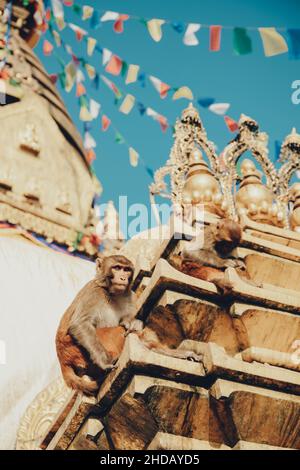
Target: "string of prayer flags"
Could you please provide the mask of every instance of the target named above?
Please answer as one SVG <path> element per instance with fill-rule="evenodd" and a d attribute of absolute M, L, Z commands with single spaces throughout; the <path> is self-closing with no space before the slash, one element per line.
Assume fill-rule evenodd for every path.
<path fill-rule="evenodd" d="M 149 33 L 151 37 L 155 42 L 159 42 L 161 40 L 162 36 L 162 26 L 165 22 L 165 20 L 159 19 L 152 19 L 148 21 L 147 22 L 147 26 Z"/>
<path fill-rule="evenodd" d="M 300 29 L 288 29 L 287 31 L 289 47 L 289 57 L 292 59 L 300 59 Z"/>
<path fill-rule="evenodd" d="M 200 30 L 201 25 L 199 24 L 194 23 L 190 23 L 187 27 L 186 31 L 184 35 L 183 42 L 186 46 L 195 46 L 199 44 L 199 41 L 195 33 Z"/>
<path fill-rule="evenodd" d="M 76 93 L 76 97 L 80 97 L 86 94 L 86 90 L 84 86 L 81 82 L 78 82 L 77 84 Z"/>
<path fill-rule="evenodd" d="M 112 56 L 112 52 L 109 49 L 105 48 L 104 48 L 102 52 L 102 65 L 105 66 L 109 61 Z"/>
<path fill-rule="evenodd" d="M 279 34 L 273 26 L 268 28 L 258 28 L 262 39 L 265 56 L 269 57 L 272 56 L 284 53 L 288 51 L 288 47 L 286 42 L 282 35 Z"/>
<path fill-rule="evenodd" d="M 133 95 L 129 94 L 127 94 L 122 103 L 119 109 L 119 111 L 126 115 L 130 113 L 134 106 L 135 102 L 135 98 Z"/>
<path fill-rule="evenodd" d="M 88 56 L 92 56 L 94 52 L 95 48 L 97 44 L 97 40 L 92 37 L 88 37 L 87 42 L 87 52 Z"/>
<path fill-rule="evenodd" d="M 106 77 L 102 75 L 101 74 L 101 78 L 104 83 L 112 90 L 115 95 L 116 99 L 120 99 L 122 96 L 122 94 L 115 84 L 110 80 Z"/>
<path fill-rule="evenodd" d="M 168 123 L 167 118 L 161 115 L 151 108 L 148 107 L 146 110 L 146 114 L 150 117 L 151 117 L 160 124 L 162 131 L 164 132 L 166 131 L 168 127 Z"/>
<path fill-rule="evenodd" d="M 86 159 L 89 165 L 93 165 L 92 164 L 95 160 L 96 159 L 96 155 L 95 151 L 91 148 L 86 151 Z"/>
<path fill-rule="evenodd" d="M 116 33 L 123 33 L 124 29 L 124 22 L 128 20 L 129 18 L 130 17 L 126 14 L 120 14 L 116 21 L 115 22 L 113 28 Z"/>
<path fill-rule="evenodd" d="M 89 122 L 93 120 L 93 118 L 86 105 L 87 104 L 82 104 L 80 108 L 80 113 L 79 117 L 82 122 Z"/>
<path fill-rule="evenodd" d="M 74 62 L 71 62 L 67 64 L 64 69 L 65 75 L 65 87 L 66 92 L 70 92 L 72 89 L 74 85 L 76 78 L 77 70 L 75 66 Z"/>
<path fill-rule="evenodd" d="M 54 17 L 57 19 L 64 19 L 64 9 L 63 4 L 61 0 L 51 0 L 52 9 Z"/>
<path fill-rule="evenodd" d="M 171 87 L 157 78 L 153 76 L 149 76 L 149 78 L 152 83 L 154 87 L 158 92 L 159 93 L 161 98 L 164 99 L 167 95 L 167 94 Z"/>
<path fill-rule="evenodd" d="M 78 41 L 81 41 L 85 35 L 86 36 L 88 34 L 87 31 L 72 23 L 68 23 L 69 28 L 75 32 L 76 37 Z"/>
<path fill-rule="evenodd" d="M 192 101 L 194 99 L 193 94 L 189 87 L 185 86 L 183 86 L 178 89 L 177 89 L 173 95 L 172 99 L 175 100 L 182 98 L 185 98 Z"/>
<path fill-rule="evenodd" d="M 128 68 L 126 80 L 125 82 L 127 85 L 132 83 L 136 82 L 138 76 L 139 70 L 140 69 L 139 65 L 130 64 Z"/>
<path fill-rule="evenodd" d="M 123 61 L 116 55 L 111 55 L 111 56 L 106 66 L 105 71 L 113 75 L 117 76 L 121 73 L 123 65 Z"/>
<path fill-rule="evenodd" d="M 95 140 L 89 132 L 85 132 L 84 139 L 84 145 L 85 149 L 89 149 L 96 148 L 97 146 L 97 144 Z"/>
<path fill-rule="evenodd" d="M 228 103 L 214 103 L 210 105 L 209 104 L 208 108 L 210 111 L 218 115 L 223 115 L 227 112 L 230 107 L 230 104 Z"/>
<path fill-rule="evenodd" d="M 247 34 L 247 32 L 246 28 L 243 28 L 237 27 L 233 29 L 233 45 L 234 51 L 237 55 L 241 55 L 248 54 L 252 52 L 252 44 L 251 39 Z"/>
<path fill-rule="evenodd" d="M 224 120 L 230 132 L 234 132 L 238 130 L 239 128 L 238 123 L 234 120 L 228 116 L 226 114 L 224 117 Z"/>
<path fill-rule="evenodd" d="M 53 51 L 54 47 L 48 40 L 44 40 L 43 45 L 43 52 L 45 56 L 50 56 Z"/>
<path fill-rule="evenodd" d="M 138 165 L 139 159 L 139 155 L 134 148 L 130 147 L 129 148 L 129 157 L 130 163 L 132 167 L 137 167 Z"/>
<path fill-rule="evenodd" d="M 162 28 L 163 24 L 169 24 L 172 29 L 179 33 L 184 33 L 183 38 L 183 43 L 187 46 L 196 46 L 200 43 L 196 34 L 200 28 L 204 28 L 209 31 L 209 47 L 210 51 L 219 51 L 221 47 L 221 40 L 222 26 L 193 23 L 187 23 L 180 21 L 167 20 L 154 18 L 147 19 L 113 11 L 99 11 L 92 6 L 86 5 L 83 6 L 75 3 L 70 0 L 51 0 L 53 16 L 60 30 L 65 27 L 63 5 L 72 4 L 74 12 L 80 15 L 83 22 L 90 18 L 90 27 L 94 29 L 98 28 L 103 22 L 113 21 L 113 28 L 116 33 L 122 33 L 124 30 L 124 22 L 130 19 L 145 24 L 152 39 L 157 42 L 161 40 L 163 35 Z M 283 53 L 287 51 L 288 47 L 284 38 L 274 27 L 264 28 L 252 28 L 233 26 L 226 26 L 226 29 L 231 30 L 233 34 L 233 50 L 238 55 L 244 55 L 252 52 L 252 41 L 247 31 L 254 30 L 260 34 L 266 56 L 269 57 Z M 282 27 L 279 31 L 285 31 L 289 38 L 290 58 L 299 58 L 300 54 L 300 44 L 299 29 L 290 29 Z M 48 7 L 50 2 L 46 0 L 46 13 L 43 18 L 38 17 L 38 10 L 36 21 L 42 31 L 44 31 L 42 21 L 46 29 L 51 11 Z M 80 27 L 76 32 L 77 38 L 80 40 L 86 34 Z"/>
<path fill-rule="evenodd" d="M 218 25 L 214 25 L 210 26 L 210 51 L 215 51 L 215 52 L 220 50 L 221 42 L 221 34 L 222 26 Z"/>
<path fill-rule="evenodd" d="M 116 130 L 115 138 L 115 142 L 118 144 L 123 144 L 125 142 L 123 136 L 117 131 Z"/>
<path fill-rule="evenodd" d="M 185 27 L 184 23 L 180 22 L 172 22 L 171 25 L 174 30 L 179 33 L 183 33 Z"/>
<path fill-rule="evenodd" d="M 209 108 L 209 106 L 211 106 L 214 102 L 215 104 L 215 99 L 213 98 L 207 97 L 209 98 L 201 98 L 197 100 L 198 105 L 205 108 Z"/>
<path fill-rule="evenodd" d="M 95 79 L 97 73 L 95 67 L 94 67 L 91 65 L 87 63 L 86 62 L 85 67 L 86 71 L 90 79 L 93 80 Z"/>
<path fill-rule="evenodd" d="M 82 8 L 82 20 L 84 21 L 89 19 L 92 18 L 94 11 L 94 7 L 88 6 L 89 5 L 84 5 Z"/>
<path fill-rule="evenodd" d="M 111 121 L 106 115 L 102 115 L 102 131 L 107 131 L 111 123 Z"/>
<path fill-rule="evenodd" d="M 59 33 L 57 31 L 53 30 L 52 32 L 53 38 L 54 36 L 55 43 L 57 47 L 60 47 L 62 43 L 61 37 Z"/>
<path fill-rule="evenodd" d="M 116 21 L 118 19 L 119 15 L 119 13 L 117 12 L 111 11 L 107 11 L 101 16 L 100 20 L 101 22 L 112 21 Z"/>
<path fill-rule="evenodd" d="M 97 118 L 99 115 L 101 107 L 100 103 L 93 99 L 91 99 L 90 102 L 90 113 L 93 119 L 97 119 Z"/>

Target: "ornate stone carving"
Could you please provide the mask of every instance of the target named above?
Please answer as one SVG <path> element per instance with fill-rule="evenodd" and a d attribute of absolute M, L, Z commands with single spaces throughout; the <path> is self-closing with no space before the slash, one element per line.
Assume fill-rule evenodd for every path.
<path fill-rule="evenodd" d="M 67 388 L 62 379 L 57 379 L 41 392 L 31 404 L 26 411 L 20 423 L 17 437 L 16 448 L 18 450 L 39 450 L 42 441 L 49 428 L 51 428 L 58 414 L 68 402 L 74 392 L 68 388 Z"/>
<path fill-rule="evenodd" d="M 270 159 L 268 149 L 268 137 L 266 133 L 260 131 L 257 122 L 248 116 L 242 115 L 239 121 L 239 133 L 225 148 L 217 157 L 214 144 L 208 140 L 200 118 L 192 104 L 183 112 L 181 120 L 176 122 L 175 131 L 175 141 L 168 161 L 165 167 L 161 168 L 155 173 L 154 182 L 150 187 L 150 196 L 152 200 L 156 194 L 171 199 L 173 203 L 198 205 L 204 203 L 205 210 L 221 216 L 228 216 L 236 220 L 240 214 L 245 214 L 252 220 L 267 224 L 296 230 L 298 226 L 298 212 L 299 198 L 294 189 L 289 190 L 289 183 L 295 171 L 300 168 L 300 137 L 294 129 L 290 135 L 284 141 L 281 150 L 281 161 L 285 162 L 278 171 Z M 239 160 L 247 150 L 251 152 L 253 158 L 261 167 L 263 174 L 258 176 L 257 170 L 252 160 L 245 160 L 242 165 L 242 176 L 243 180 L 237 193 L 237 185 L 242 181 L 237 169 Z M 203 150 L 208 160 L 208 165 L 200 156 L 198 162 L 194 162 L 193 152 L 197 152 Z M 289 201 L 294 203 L 294 215 L 290 218 L 288 205 Z M 165 180 L 166 176 L 170 176 L 170 188 Z M 261 176 L 265 178 L 265 183 Z"/>

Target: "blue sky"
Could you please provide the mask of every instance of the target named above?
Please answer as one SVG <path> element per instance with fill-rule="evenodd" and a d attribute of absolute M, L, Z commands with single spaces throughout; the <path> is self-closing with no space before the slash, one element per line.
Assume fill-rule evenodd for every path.
<path fill-rule="evenodd" d="M 188 85 L 197 97 L 214 97 L 216 101 L 232 103 L 228 114 L 237 120 L 242 112 L 254 118 L 269 135 L 271 157 L 274 153 L 274 141 L 283 139 L 295 125 L 300 131 L 300 105 L 293 105 L 291 101 L 291 83 L 300 77 L 300 61 L 290 60 L 287 54 L 269 58 L 264 56 L 261 40 L 257 32 L 250 32 L 253 46 L 252 54 L 241 56 L 234 55 L 232 44 L 232 31 L 223 30 L 221 51 L 213 53 L 208 51 L 208 29 L 202 29 L 197 33 L 200 43 L 197 47 L 183 46 L 182 35 L 175 32 L 169 25 L 165 25 L 163 39 L 157 44 L 151 39 L 144 25 L 135 21 L 130 21 L 125 24 L 124 34 L 114 34 L 111 21 L 100 28 L 89 33 L 98 40 L 101 46 L 112 50 L 128 63 L 139 64 L 145 72 L 158 77 L 172 86 Z M 300 28 L 300 0 L 187 0 L 183 1 L 175 0 L 114 0 L 88 1 L 76 0 L 78 4 L 89 4 L 100 10 L 112 10 L 147 18 L 162 18 L 170 20 L 206 24 L 218 24 L 226 26 L 267 26 Z M 100 121 L 94 121 L 92 133 L 98 144 L 95 170 L 104 187 L 102 202 L 113 199 L 117 205 L 119 195 L 127 195 L 129 203 L 149 203 L 148 186 L 151 182 L 143 167 L 133 168 L 129 165 L 127 147 L 114 143 L 114 134 L 112 130 L 102 133 Z M 147 165 L 155 170 L 164 164 L 168 157 L 173 140 L 171 131 L 162 133 L 158 124 L 146 116 L 141 117 L 135 108 L 129 116 L 122 115 L 114 104 L 113 94 L 102 84 L 97 92 L 89 88 L 90 95 L 102 104 L 102 108 L 125 138 L 140 154 Z M 169 97 L 162 101 L 149 81 L 144 89 L 138 83 L 126 86 L 123 78 L 110 76 L 121 89 L 133 94 L 141 101 L 166 116 L 172 125 L 188 103 L 185 99 L 173 102 Z M 232 139 L 232 135 L 227 129 L 221 118 L 204 109 L 199 110 L 209 138 L 215 142 L 220 150 Z M 74 93 L 62 93 L 68 109 L 80 131 L 83 125 L 78 118 L 79 110 Z M 77 42 L 73 33 L 64 30 L 63 36 L 73 47 L 76 54 L 80 56 L 85 54 L 85 44 Z M 59 69 L 52 58 L 43 58 L 40 44 L 36 50 L 50 74 Z M 66 8 L 68 22 L 74 21 L 85 28 L 86 24 Z M 95 53 L 92 62 L 102 72 L 101 55 Z"/>

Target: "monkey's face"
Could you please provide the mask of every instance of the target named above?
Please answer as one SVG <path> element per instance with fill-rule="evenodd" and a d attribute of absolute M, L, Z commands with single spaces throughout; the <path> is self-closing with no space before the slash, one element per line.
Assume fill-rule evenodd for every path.
<path fill-rule="evenodd" d="M 125 257 L 121 255 L 115 255 L 111 256 L 98 258 L 96 262 L 96 277 L 100 285 L 104 288 L 111 294 L 116 296 L 123 295 L 127 294 L 130 290 L 134 271 L 134 267 L 130 260 Z"/>
<path fill-rule="evenodd" d="M 111 294 L 117 295 L 121 295 L 128 291 L 131 281 L 133 274 L 132 267 L 126 266 L 120 264 L 116 264 L 111 267 L 110 284 L 109 290 Z"/>

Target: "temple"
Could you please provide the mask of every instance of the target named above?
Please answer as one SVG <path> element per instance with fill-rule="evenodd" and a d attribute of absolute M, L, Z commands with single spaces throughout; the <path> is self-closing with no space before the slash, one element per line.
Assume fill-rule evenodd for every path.
<path fill-rule="evenodd" d="M 190 104 L 175 125 L 174 144 L 165 166 L 157 171 L 149 189 L 151 202 L 165 197 L 175 210 L 167 225 L 162 226 L 157 213 L 158 226 L 125 242 L 114 206 L 110 202 L 101 224 L 94 209 L 94 198 L 101 193 L 101 185 L 92 172 L 82 141 L 51 79 L 32 50 L 38 39 L 37 11 L 20 0 L 12 1 L 10 36 L 7 44 L 6 0 L 0 0 L 1 67 L 0 210 L 1 338 L 7 346 L 7 365 L 1 364 L 0 448 L 63 450 L 156 450 L 253 450 L 300 449 L 300 185 L 295 176 L 300 167 L 300 137 L 294 128 L 282 144 L 279 164 L 274 165 L 268 154 L 268 138 L 253 119 L 242 114 L 237 135 L 219 155 L 213 142 L 209 140 L 197 110 Z M 81 287 L 94 276 L 94 261 L 99 249 L 99 237 L 105 253 L 120 252 L 135 262 L 134 289 L 137 294 L 136 316 L 157 333 L 161 342 L 170 348 L 192 350 L 202 358 L 200 362 L 177 359 L 147 349 L 134 333 L 128 336 L 116 368 L 107 375 L 95 398 L 87 397 L 68 388 L 61 377 L 55 350 L 55 334 L 60 318 Z M 214 284 L 184 274 L 172 266 L 170 261 L 192 237 L 196 226 L 216 225 L 224 217 L 239 221 L 244 231 L 236 253 L 245 263 L 253 285 L 246 282 L 231 268 L 227 272 L 234 289 L 224 298 Z"/>
<path fill-rule="evenodd" d="M 131 450 L 152 449 L 191 450 L 300 449 L 300 360 L 299 356 L 300 334 L 300 278 L 299 183 L 292 184 L 294 172 L 300 167 L 300 137 L 295 130 L 285 139 L 281 151 L 282 166 L 277 170 L 268 157 L 267 138 L 253 119 L 242 115 L 237 136 L 218 157 L 213 143 L 209 141 L 197 110 L 190 104 L 175 125 L 175 141 L 167 165 L 156 172 L 155 179 L 150 188 L 151 197 L 162 195 L 181 207 L 203 205 L 204 212 L 194 212 L 192 224 L 180 223 L 174 215 L 167 226 L 152 230 L 149 239 L 143 234 L 127 242 L 119 251 L 135 261 L 137 266 L 134 288 L 139 296 L 135 315 L 156 332 L 163 344 L 172 348 L 191 349 L 204 358 L 199 363 L 165 356 L 146 349 L 134 333 L 128 336 L 116 369 L 107 376 L 95 398 L 88 398 L 68 389 L 59 378 L 40 393 L 27 410 L 20 424 L 17 443 L 18 449 L 105 450 Z M 249 285 L 229 268 L 229 276 L 234 287 L 230 297 L 221 296 L 214 284 L 191 277 L 172 267 L 169 261 L 191 237 L 192 225 L 196 223 L 215 225 L 221 217 L 230 217 L 241 222 L 244 234 L 237 250 L 239 257 L 244 259 L 251 278 L 258 285 Z"/>

